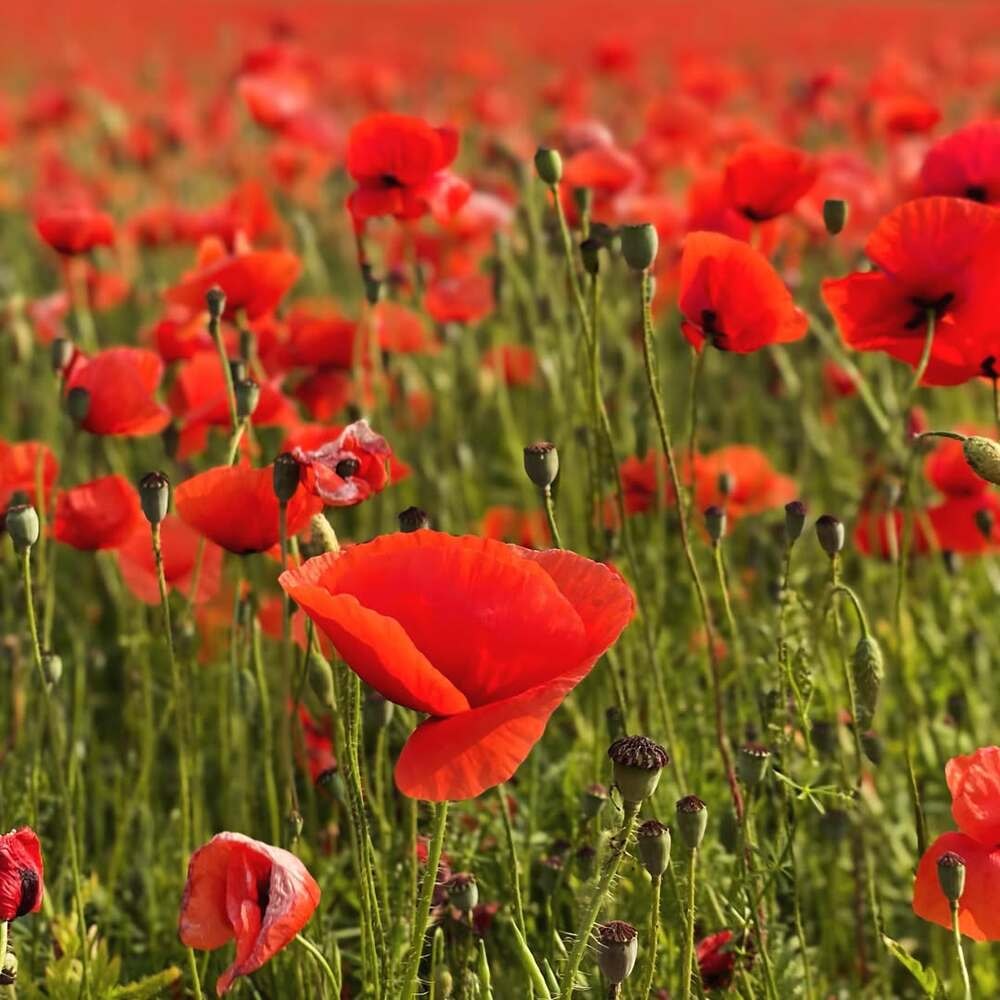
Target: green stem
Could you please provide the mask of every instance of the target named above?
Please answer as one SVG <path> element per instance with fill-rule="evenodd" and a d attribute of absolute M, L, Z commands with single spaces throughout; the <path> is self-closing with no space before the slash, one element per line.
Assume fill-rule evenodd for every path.
<path fill-rule="evenodd" d="M 234 383 L 231 370 L 222 335 L 220 318 L 210 317 L 208 329 L 216 346 L 222 369 L 233 434 L 236 435 L 240 425 L 238 414 Z"/>
<path fill-rule="evenodd" d="M 903 414 L 904 416 L 926 372 L 932 352 L 935 333 L 936 319 L 936 312 L 932 309 L 928 309 L 926 316 L 926 331 L 921 354 L 903 403 Z"/>
<path fill-rule="evenodd" d="M 526 935 L 526 929 L 520 880 L 520 865 L 515 843 L 512 822 L 504 784 L 500 783 L 496 788 L 504 828 L 507 847 L 510 858 L 510 873 L 515 905 L 515 913 L 518 927 L 522 933 Z"/>
<path fill-rule="evenodd" d="M 555 517 L 555 511 L 551 488 L 552 487 L 546 486 L 543 491 L 543 500 L 546 517 L 553 542 L 556 548 L 562 549 L 563 545 Z"/>
<path fill-rule="evenodd" d="M 651 996 L 656 968 L 657 958 L 660 916 L 661 876 L 653 876 L 651 886 L 651 898 L 650 902 L 647 940 L 648 961 L 643 983 L 638 994 L 638 1000 L 646 1000 Z"/>
<path fill-rule="evenodd" d="M 277 845 L 281 843 L 281 827 L 279 802 L 274 771 L 274 738 L 270 691 L 263 661 L 261 646 L 259 622 L 255 616 L 252 623 L 252 657 L 256 676 L 260 714 L 261 740 L 261 755 L 263 759 L 264 781 L 270 825 L 271 843 Z"/>
<path fill-rule="evenodd" d="M 682 965 L 681 994 L 683 1000 L 690 1000 L 693 969 L 696 885 L 697 849 L 689 850 L 686 865 L 686 884 L 684 942 Z"/>
<path fill-rule="evenodd" d="M 311 942 L 300 932 L 295 939 L 305 948 L 316 961 L 322 969 L 332 988 L 334 997 L 339 997 L 341 991 L 342 985 L 335 974 L 325 957 L 317 946 Z"/>
<path fill-rule="evenodd" d="M 972 994 L 969 974 L 965 958 L 959 922 L 959 902 L 954 900 L 951 904 L 951 925 L 958 961 L 963 983 L 964 995 L 965 1000 L 972 1000 Z"/>

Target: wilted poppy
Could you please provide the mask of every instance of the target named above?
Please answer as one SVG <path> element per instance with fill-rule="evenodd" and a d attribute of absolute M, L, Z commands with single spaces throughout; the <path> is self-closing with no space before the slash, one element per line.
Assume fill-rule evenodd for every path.
<path fill-rule="evenodd" d="M 764 222 L 789 212 L 810 189 L 818 176 L 818 167 L 809 155 L 800 150 L 765 141 L 753 141 L 740 146 L 728 159 L 725 166 L 725 193 L 731 206 L 753 222 Z"/>
<path fill-rule="evenodd" d="M 366 420 L 362 419 L 347 426 L 329 440 L 315 448 L 293 447 L 292 454 L 303 468 L 303 487 L 328 506 L 352 506 L 365 500 L 382 490 L 390 481 L 389 463 L 393 453 L 387 441 L 371 429 Z"/>
<path fill-rule="evenodd" d="M 682 333 L 698 349 L 707 341 L 720 350 L 746 354 L 771 344 L 794 341 L 804 336 L 808 324 L 805 315 L 795 306 L 790 293 L 770 264 L 759 252 L 744 242 L 719 233 L 695 232 L 685 238 L 680 267 L 679 306 L 683 317 Z"/>
<path fill-rule="evenodd" d="M 320 900 L 320 888 L 302 862 L 288 851 L 257 841 L 238 833 L 224 832 L 217 835 L 192 854 L 180 910 L 178 929 L 180 940 L 187 947 L 203 950 L 216 950 L 232 940 L 236 942 L 235 960 L 217 980 L 216 988 L 219 996 L 227 992 L 237 977 L 253 973 L 289 944 L 310 920 Z"/>
<path fill-rule="evenodd" d="M 437 800 L 471 798 L 511 776 L 541 736 L 550 715 L 619 635 L 634 613 L 634 600 L 627 584 L 610 568 L 563 550 L 530 551 L 486 539 L 455 537 L 429 530 L 389 535 L 311 560 L 281 576 L 280 584 L 328 636 L 349 666 L 389 700 L 432 716 L 412 733 L 396 765 L 396 784 L 408 796 Z"/>
<path fill-rule="evenodd" d="M 81 550 L 115 549 L 124 543 L 143 521 L 138 494 L 134 486 L 120 474 L 111 474 L 74 487 L 58 494 L 55 509 L 54 536 L 59 541 Z"/>
<path fill-rule="evenodd" d="M 0 439 L 0 513 L 5 510 L 15 492 L 23 492 L 31 503 L 38 507 L 37 484 L 41 483 L 46 500 L 58 475 L 59 464 L 51 449 L 43 443 L 33 441 L 9 443 Z"/>
<path fill-rule="evenodd" d="M 111 246 L 114 241 L 114 222 L 108 214 L 83 206 L 68 208 L 55 208 L 43 211 L 35 219 L 35 227 L 41 239 L 60 254 L 70 256 L 86 253 L 98 246 Z"/>
<path fill-rule="evenodd" d="M 0 836 L 0 922 L 9 922 L 41 909 L 44 892 L 44 868 L 39 839 L 32 829 L 25 827 Z"/>
<path fill-rule="evenodd" d="M 927 153 L 920 174 L 920 186 L 924 195 L 946 195 L 964 198 L 993 205 L 1000 204 L 1000 119 L 968 124 L 936 142 Z"/>

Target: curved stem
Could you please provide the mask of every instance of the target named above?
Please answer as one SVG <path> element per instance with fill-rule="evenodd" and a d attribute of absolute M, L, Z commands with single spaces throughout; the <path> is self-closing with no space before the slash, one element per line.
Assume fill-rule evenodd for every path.
<path fill-rule="evenodd" d="M 341 983 L 333 971 L 325 957 L 317 946 L 311 942 L 300 932 L 295 938 L 311 955 L 321 967 L 333 990 L 334 996 L 339 996 L 341 989 Z"/>
<path fill-rule="evenodd" d="M 921 354 L 916 368 L 903 403 L 903 412 L 905 413 L 926 372 L 932 351 L 935 333 L 936 315 L 934 309 L 928 309 L 926 316 L 926 330 Z"/>
<path fill-rule="evenodd" d="M 957 901 L 951 903 L 951 925 L 963 984 L 965 1000 L 972 1000 L 971 985 L 963 948 L 961 933 L 959 925 L 959 905 Z"/>
<path fill-rule="evenodd" d="M 234 436 L 240 424 L 238 415 L 234 384 L 232 374 L 221 331 L 221 322 L 219 318 L 210 318 L 208 328 L 210 334 L 216 346 L 222 368 L 228 407 Z"/>
<path fill-rule="evenodd" d="M 662 880 L 660 876 L 653 876 L 651 886 L 651 896 L 649 913 L 647 950 L 648 954 L 648 962 L 642 985 L 637 996 L 639 1000 L 646 1000 L 651 996 L 656 968 L 660 918 L 660 893 Z"/>
<path fill-rule="evenodd" d="M 555 517 L 555 513 L 551 487 L 546 486 L 543 491 L 543 500 L 546 517 L 552 539 L 556 548 L 562 549 L 563 545 Z"/>
<path fill-rule="evenodd" d="M 526 934 L 526 930 L 520 881 L 520 866 L 514 839 L 512 822 L 504 784 L 496 785 L 496 791 L 500 804 L 500 809 L 504 827 L 506 842 L 510 859 L 510 872 L 515 905 L 515 913 L 518 927 L 522 934 Z"/>

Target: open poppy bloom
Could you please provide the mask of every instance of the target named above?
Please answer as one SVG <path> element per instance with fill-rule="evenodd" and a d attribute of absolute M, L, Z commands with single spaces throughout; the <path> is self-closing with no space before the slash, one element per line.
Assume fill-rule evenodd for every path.
<path fill-rule="evenodd" d="M 1000 911 L 996 906 L 997 894 L 1000 890 L 1000 747 L 991 746 L 975 750 L 972 754 L 951 758 L 945 768 L 945 776 L 952 799 L 952 816 L 960 831 L 940 835 L 921 857 L 914 886 L 913 911 L 922 918 L 945 927 L 951 927 L 950 905 L 939 885 L 937 870 L 938 859 L 945 853 L 956 853 L 966 865 L 965 889 L 959 903 L 959 926 L 962 933 L 975 940 L 1000 941 Z"/>
<path fill-rule="evenodd" d="M 58 475 L 59 464 L 51 449 L 43 443 L 33 441 L 9 443 L 0 439 L 0 513 L 7 509 L 14 492 L 23 492 L 34 506 L 38 507 L 37 485 L 40 480 L 46 501 Z"/>
<path fill-rule="evenodd" d="M 944 195 L 964 198 L 993 205 L 1000 204 L 1000 119 L 968 124 L 936 142 L 927 153 L 920 174 L 920 186 L 925 195 Z"/>
<path fill-rule="evenodd" d="M 687 340 L 699 350 L 706 341 L 719 350 L 748 353 L 772 344 L 794 341 L 804 336 L 808 324 L 805 315 L 795 306 L 790 293 L 766 258 L 745 242 L 715 232 L 694 232 L 685 238 L 680 267 L 679 306 L 683 317 L 682 331 Z"/>
<path fill-rule="evenodd" d="M 57 540 L 80 550 L 94 550 L 115 549 L 124 543 L 143 522 L 138 493 L 129 481 L 119 474 L 111 474 L 63 491 L 58 495 L 55 508 L 54 535 Z"/>
<path fill-rule="evenodd" d="M 387 441 L 371 429 L 366 420 L 362 419 L 347 426 L 329 440 L 314 449 L 299 446 L 292 448 L 292 454 L 303 468 L 303 483 L 306 490 L 329 506 L 353 506 L 380 492 L 390 481 L 390 461 L 393 453 Z"/>
<path fill-rule="evenodd" d="M 697 456 L 694 468 L 696 506 L 701 510 L 712 505 L 724 507 L 731 521 L 782 506 L 799 497 L 799 488 L 791 477 L 776 472 L 765 454 L 756 447 L 749 445 L 730 445 L 703 456 Z M 720 478 L 724 475 L 729 479 L 729 495 L 724 495 L 720 487 Z"/>
<path fill-rule="evenodd" d="M 38 836 L 29 828 L 25 827 L 0 836 L 0 922 L 9 922 L 41 909 L 44 892 L 44 868 Z"/>
<path fill-rule="evenodd" d="M 967 556 L 975 556 L 1000 546 L 1000 497 L 988 490 L 978 495 L 968 496 L 951 496 L 928 510 L 928 517 L 933 527 L 939 549 Z M 989 537 L 985 536 L 976 520 L 982 510 L 992 515 L 992 526 Z"/>
<path fill-rule="evenodd" d="M 266 551 L 279 543 L 279 503 L 273 489 L 273 466 L 258 469 L 242 466 L 218 466 L 196 475 L 180 484 L 173 495 L 178 516 L 201 535 L 230 552 L 243 555 Z M 322 502 L 312 496 L 300 485 L 287 505 L 287 530 L 290 537 L 303 529 L 313 515 L 322 509 Z"/>
<path fill-rule="evenodd" d="M 929 363 L 922 382 L 928 385 L 955 385 L 987 373 L 1000 354 L 1000 336 L 995 320 L 993 281 L 1000 262 L 1000 212 L 964 198 L 930 197 L 906 202 L 883 218 L 865 244 L 865 252 L 879 270 L 823 281 L 821 293 L 847 344 L 858 350 L 881 350 L 917 369 L 925 343 L 930 315 L 936 320 Z"/>
<path fill-rule="evenodd" d="M 65 382 L 66 390 L 81 388 L 87 390 L 91 401 L 81 427 L 91 433 L 101 435 L 128 436 L 144 436 L 161 432 L 170 421 L 170 412 L 157 402 L 154 395 L 163 374 L 163 361 L 157 353 L 146 349 L 127 347 L 115 347 L 100 352 L 91 358 L 80 356 L 74 361 L 71 373 Z"/>
<path fill-rule="evenodd" d="M 482 319 L 492 312 L 494 305 L 492 282 L 487 276 L 476 274 L 437 278 L 428 286 L 424 299 L 425 309 L 437 323 L 471 323 Z"/>
<path fill-rule="evenodd" d="M 422 531 L 389 535 L 311 560 L 279 577 L 281 586 L 327 635 L 350 668 L 387 699 L 431 716 L 413 731 L 394 769 L 397 786 L 407 796 L 437 801 L 470 798 L 511 777 L 543 733 L 550 715 L 614 642 L 634 615 L 634 600 L 628 585 L 612 569 L 563 550 L 532 551 L 489 540 Z"/>
<path fill-rule="evenodd" d="M 114 241 L 114 222 L 108 214 L 83 206 L 67 208 L 55 208 L 43 211 L 35 219 L 35 227 L 41 239 L 60 254 L 66 256 L 73 256 L 89 252 L 98 246 L 111 246 Z"/>
<path fill-rule="evenodd" d="M 219 996 L 225 995 L 238 977 L 253 973 L 289 944 L 310 920 L 320 900 L 320 888 L 302 862 L 288 851 L 257 841 L 238 833 L 222 832 L 195 851 L 191 857 L 179 917 L 178 932 L 182 945 L 199 950 L 216 950 L 232 940 L 236 942 L 235 960 L 218 979 L 216 989 Z"/>
<path fill-rule="evenodd" d="M 800 150 L 765 141 L 752 141 L 742 145 L 730 156 L 725 167 L 725 193 L 731 206 L 753 222 L 764 222 L 789 212 L 810 189 L 818 177 L 818 167 L 809 155 Z"/>

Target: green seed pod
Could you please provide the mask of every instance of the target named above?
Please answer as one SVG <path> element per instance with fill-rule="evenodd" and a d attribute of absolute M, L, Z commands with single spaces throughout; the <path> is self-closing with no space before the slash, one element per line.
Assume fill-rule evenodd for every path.
<path fill-rule="evenodd" d="M 539 147 L 536 152 L 534 158 L 535 169 L 539 178 L 546 184 L 550 186 L 556 185 L 561 181 L 563 169 L 561 154 L 556 150 L 543 147 Z"/>
<path fill-rule="evenodd" d="M 721 540 L 725 535 L 727 523 L 727 516 L 725 511 L 722 507 L 715 505 L 711 505 L 704 510 L 704 514 L 705 526 L 713 545 L 718 545 Z"/>
<path fill-rule="evenodd" d="M 376 691 L 367 691 L 363 705 L 363 716 L 365 730 L 373 734 L 377 734 L 378 730 L 383 729 L 391 722 L 394 713 L 395 705 Z"/>
<path fill-rule="evenodd" d="M 639 803 L 650 797 L 657 787 L 662 770 L 669 762 L 669 756 L 664 748 L 645 736 L 628 736 L 615 741 L 608 750 L 608 756 L 612 760 L 614 780 L 621 793 L 623 801 L 627 803 Z"/>
<path fill-rule="evenodd" d="M 801 535 L 805 524 L 806 516 L 806 505 L 800 500 L 795 500 L 785 505 L 785 521 L 784 526 L 786 543 L 789 547 L 794 544 Z"/>
<path fill-rule="evenodd" d="M 298 462 L 290 452 L 283 452 L 276 457 L 273 464 L 273 489 L 280 504 L 288 504 L 298 488 L 301 470 Z"/>
<path fill-rule="evenodd" d="M 449 902 L 453 907 L 464 913 L 472 911 L 478 903 L 479 896 L 478 887 L 475 876 L 471 873 L 457 873 L 447 880 L 445 887 Z"/>
<path fill-rule="evenodd" d="M 523 452 L 524 458 L 524 469 L 532 483 L 542 489 L 550 487 L 557 477 L 559 470 L 559 457 L 557 448 L 552 442 L 540 441 L 525 447 Z"/>
<path fill-rule="evenodd" d="M 1000 442 L 978 436 L 969 436 L 963 443 L 963 452 L 966 462 L 979 477 L 995 485 L 1000 485 Z"/>
<path fill-rule="evenodd" d="M 141 506 L 145 517 L 151 525 L 160 524 L 166 516 L 169 507 L 170 493 L 169 480 L 163 472 L 153 471 L 143 476 L 139 483 L 139 491 Z"/>
<path fill-rule="evenodd" d="M 58 654 L 51 652 L 47 652 L 42 655 L 42 666 L 43 672 L 50 686 L 57 686 L 63 674 L 63 662 Z"/>
<path fill-rule="evenodd" d="M 638 932 L 634 926 L 623 921 L 613 921 L 599 926 L 597 930 L 597 961 L 601 972 L 609 984 L 616 985 L 622 983 L 632 972 L 636 962 L 638 947 Z"/>
<path fill-rule="evenodd" d="M 225 293 L 221 287 L 216 285 L 208 289 L 205 295 L 206 305 L 209 313 L 210 321 L 217 323 L 221 318 L 225 310 L 226 302 L 226 297 Z"/>
<path fill-rule="evenodd" d="M 649 874 L 654 878 L 660 878 L 669 867 L 671 844 L 671 836 L 670 829 L 655 819 L 650 819 L 641 824 L 637 831 L 637 850 L 641 862 Z"/>
<path fill-rule="evenodd" d="M 849 205 L 844 199 L 830 199 L 824 200 L 822 211 L 825 227 L 830 236 L 838 235 L 844 228 L 849 216 Z"/>
<path fill-rule="evenodd" d="M 314 693 L 324 707 L 332 707 L 335 702 L 333 674 L 329 662 L 324 658 L 314 653 L 309 658 L 309 673 L 308 677 L 310 685 Z"/>
<path fill-rule="evenodd" d="M 580 244 L 580 253 L 584 268 L 589 275 L 594 276 L 598 276 L 600 269 L 600 255 L 601 245 L 599 241 L 589 237 Z"/>
<path fill-rule="evenodd" d="M 650 222 L 637 225 L 625 225 L 621 231 L 621 241 L 622 253 L 628 265 L 632 270 L 641 272 L 649 269 L 655 261 L 658 250 L 658 235 L 654 226 Z"/>
<path fill-rule="evenodd" d="M 7 511 L 5 518 L 6 529 L 17 553 L 23 553 L 36 543 L 39 537 L 40 529 L 38 514 L 34 507 L 29 504 L 21 504 L 10 507 Z"/>
<path fill-rule="evenodd" d="M 869 761 L 876 767 L 880 765 L 884 757 L 884 745 L 880 736 L 873 730 L 868 730 L 860 735 L 860 740 L 863 752 Z"/>
<path fill-rule="evenodd" d="M 766 775 L 772 753 L 765 747 L 759 744 L 748 744 L 740 747 L 736 761 L 736 769 L 738 778 L 747 788 L 752 789 L 759 785 Z"/>
<path fill-rule="evenodd" d="M 419 507 L 411 506 L 405 509 L 398 514 L 398 519 L 400 531 L 406 533 L 411 533 L 416 531 L 430 528 L 430 519 L 427 513 Z"/>
<path fill-rule="evenodd" d="M 684 847 L 690 851 L 696 850 L 700 845 L 703 839 L 707 828 L 708 812 L 706 804 L 699 798 L 693 795 L 689 795 L 677 801 L 676 806 L 676 831 Z"/>
<path fill-rule="evenodd" d="M 236 382 L 235 389 L 237 414 L 240 419 L 245 420 L 251 418 L 259 403 L 261 390 L 259 385 L 255 380 L 249 378 Z"/>
<path fill-rule="evenodd" d="M 823 514 L 817 521 L 815 527 L 817 538 L 821 546 L 828 556 L 832 558 L 838 554 L 843 548 L 845 540 L 845 531 L 843 523 L 833 515 Z"/>
<path fill-rule="evenodd" d="M 66 410 L 75 426 L 80 427 L 88 417 L 91 401 L 90 391 L 81 386 L 73 386 L 67 393 L 65 402 Z"/>
<path fill-rule="evenodd" d="M 852 658 L 852 670 L 855 688 L 858 718 L 855 722 L 865 730 L 871 727 L 876 711 L 880 688 L 884 674 L 883 658 L 879 644 L 871 635 L 864 635 L 859 640 Z"/>
<path fill-rule="evenodd" d="M 950 903 L 958 903 L 964 892 L 966 876 L 966 866 L 964 860 L 957 854 L 953 852 L 946 852 L 940 856 L 937 862 L 937 871 L 939 884 L 943 893 Z"/>

